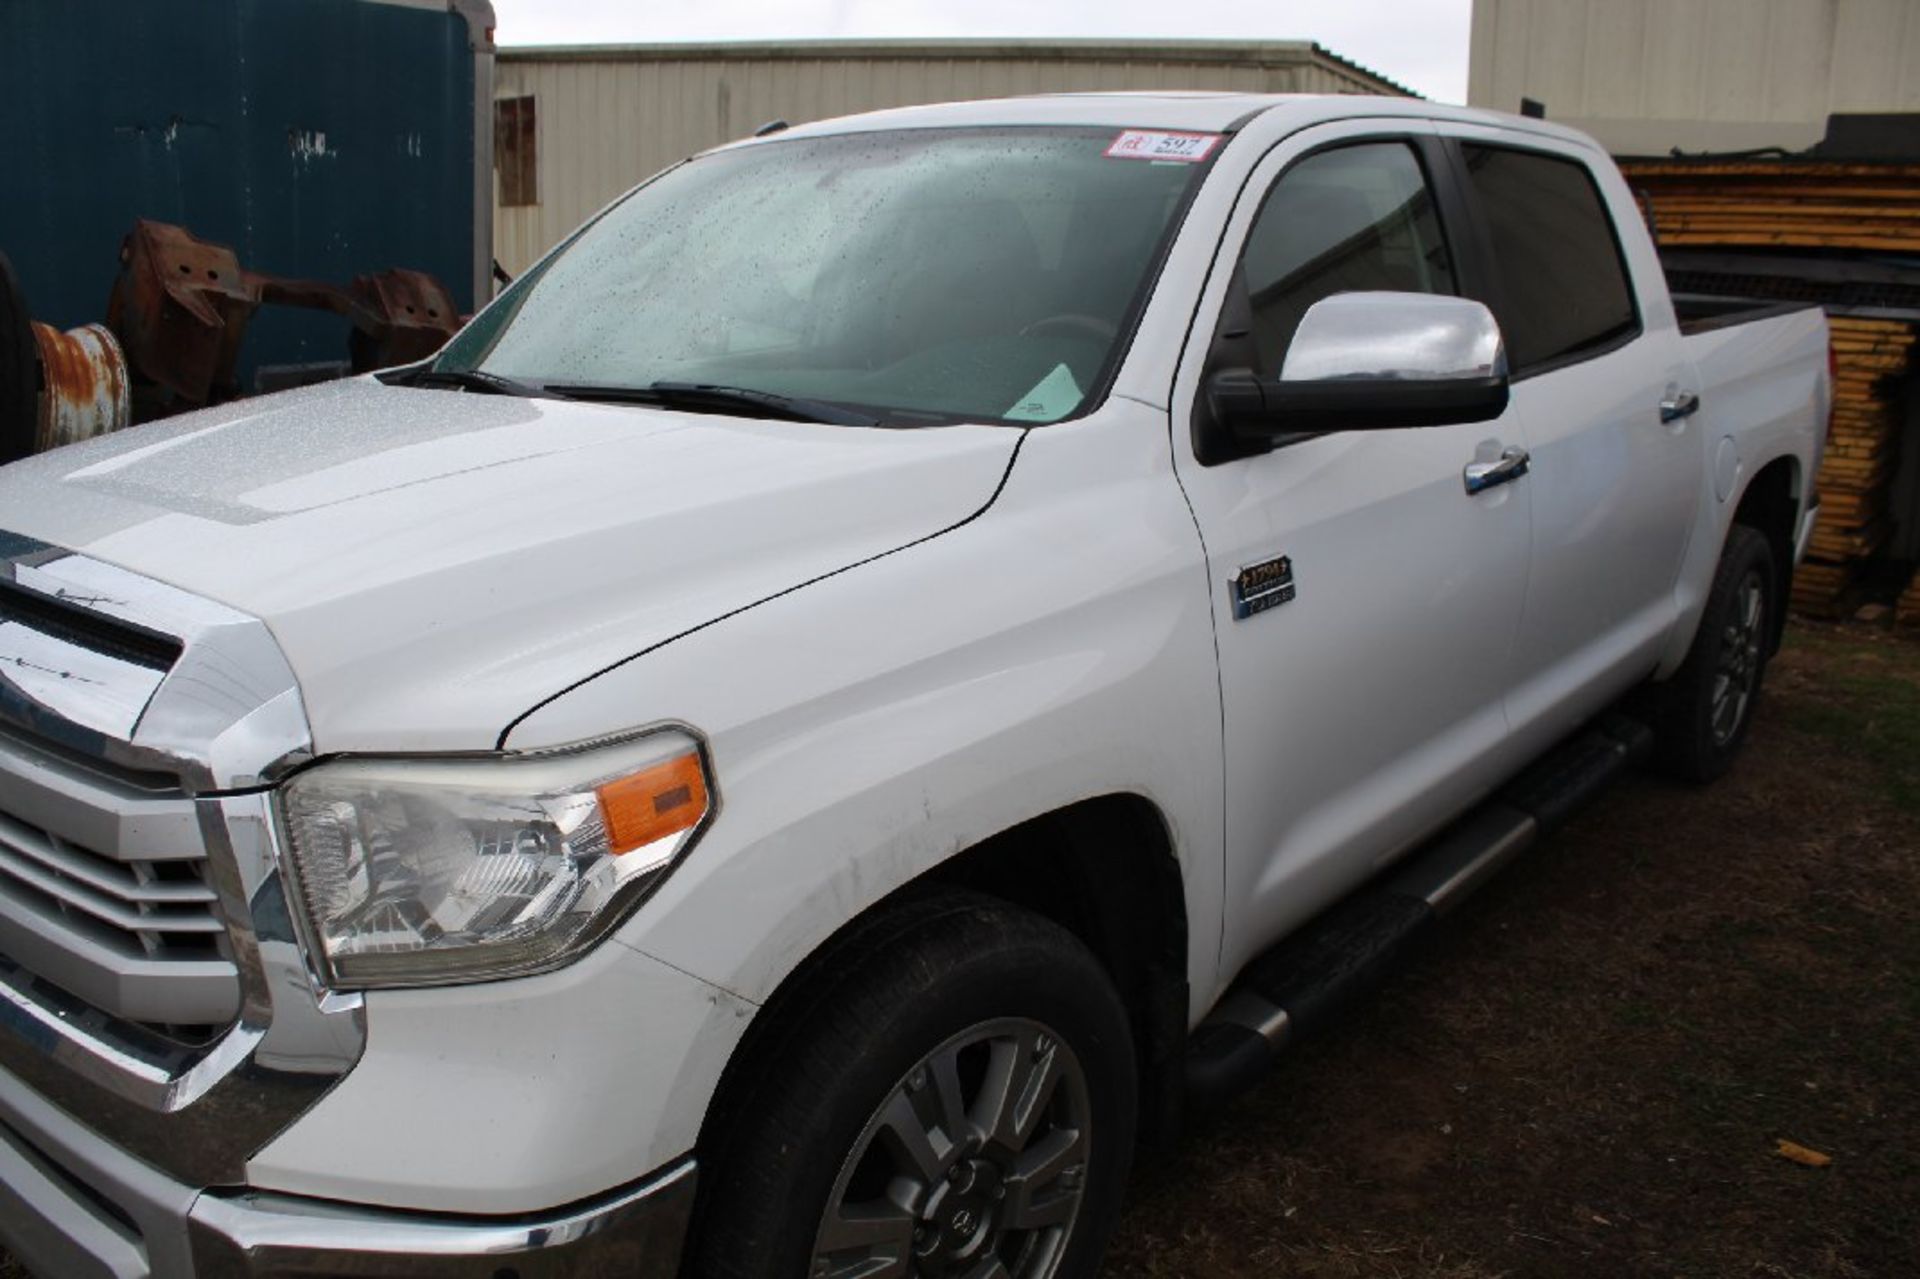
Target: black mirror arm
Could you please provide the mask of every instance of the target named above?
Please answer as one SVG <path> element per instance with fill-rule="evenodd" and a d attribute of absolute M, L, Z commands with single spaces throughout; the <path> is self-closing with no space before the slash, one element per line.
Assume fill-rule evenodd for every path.
<path fill-rule="evenodd" d="M 1270 413 L 1266 396 L 1266 382 L 1250 370 L 1243 368 L 1226 368 L 1218 371 L 1208 380 L 1205 390 L 1209 410 L 1216 421 L 1229 424 L 1244 424 L 1264 420 Z"/>
<path fill-rule="evenodd" d="M 1261 378 L 1247 369 L 1225 369 L 1214 375 L 1207 385 L 1209 409 L 1239 435 L 1258 436 L 1293 433 L 1437 426 L 1492 420 L 1506 410 L 1509 382 L 1504 375 L 1464 378 L 1424 379 L 1363 378 L 1295 381 Z"/>

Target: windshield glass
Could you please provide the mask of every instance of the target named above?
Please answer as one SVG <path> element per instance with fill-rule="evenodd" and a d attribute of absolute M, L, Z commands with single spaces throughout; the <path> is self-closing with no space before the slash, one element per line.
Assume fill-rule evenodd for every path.
<path fill-rule="evenodd" d="M 640 188 L 521 280 L 451 343 L 433 367 L 443 373 L 477 372 L 592 399 L 594 390 L 639 390 L 661 383 L 727 387 L 858 409 L 893 424 L 965 420 L 1048 422 L 1076 414 L 1116 360 L 1158 253 L 1204 163 L 1107 156 L 1119 129 L 900 130 L 777 141 L 698 157 Z"/>

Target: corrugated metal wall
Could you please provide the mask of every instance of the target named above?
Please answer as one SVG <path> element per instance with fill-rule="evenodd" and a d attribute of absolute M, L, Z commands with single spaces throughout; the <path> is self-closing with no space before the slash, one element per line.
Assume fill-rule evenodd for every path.
<path fill-rule="evenodd" d="M 1920 111 L 1920 0 L 1474 0 L 1469 102 L 1515 112 L 1523 95 L 1545 103 L 1548 117 L 1587 129 L 1616 154 L 1663 154 L 1675 146 L 1688 150 L 1735 150 L 1771 146 L 1799 150 L 1820 140 L 1829 113 Z"/>
<path fill-rule="evenodd" d="M 1262 45 L 1033 44 L 940 42 L 923 44 L 799 45 L 784 48 L 656 46 L 599 50 L 501 50 L 496 66 L 496 98 L 536 98 L 538 205 L 500 208 L 496 183 L 495 246 L 501 264 L 515 275 L 573 228 L 635 182 L 696 151 L 745 135 L 771 119 L 794 123 L 901 105 L 1035 93 L 1098 90 L 1192 89 L 1273 92 L 1406 93 L 1403 88 L 1307 43 Z"/>

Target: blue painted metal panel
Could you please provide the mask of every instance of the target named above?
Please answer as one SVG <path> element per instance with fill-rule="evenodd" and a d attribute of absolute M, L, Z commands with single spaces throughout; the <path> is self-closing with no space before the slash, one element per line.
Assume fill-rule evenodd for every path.
<path fill-rule="evenodd" d="M 129 3 L 125 0 L 0 0 L 0 249 L 11 255 L 36 318 L 63 328 L 103 318 L 123 237 L 140 216 L 180 224 L 205 240 L 228 244 L 251 270 L 346 283 L 356 275 L 400 265 L 433 273 L 467 310 L 473 305 L 475 167 L 492 161 L 477 154 L 473 34 L 457 12 L 355 0 L 195 0 L 179 3 Z M 267 308 L 252 323 L 241 362 L 243 386 L 257 366 L 344 359 L 347 325 L 336 317 Z"/>

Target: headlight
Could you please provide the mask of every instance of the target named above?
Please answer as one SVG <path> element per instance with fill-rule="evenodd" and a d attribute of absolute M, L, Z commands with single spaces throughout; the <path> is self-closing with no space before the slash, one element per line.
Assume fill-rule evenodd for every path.
<path fill-rule="evenodd" d="M 533 755 L 464 759 L 349 759 L 317 766 L 289 780 L 278 797 L 297 897 L 304 908 L 314 963 L 330 986 L 353 988 L 468 982 L 546 970 L 573 959 L 622 919 L 698 834 L 714 806 L 700 744 L 686 732 L 671 729 L 592 748 Z"/>

